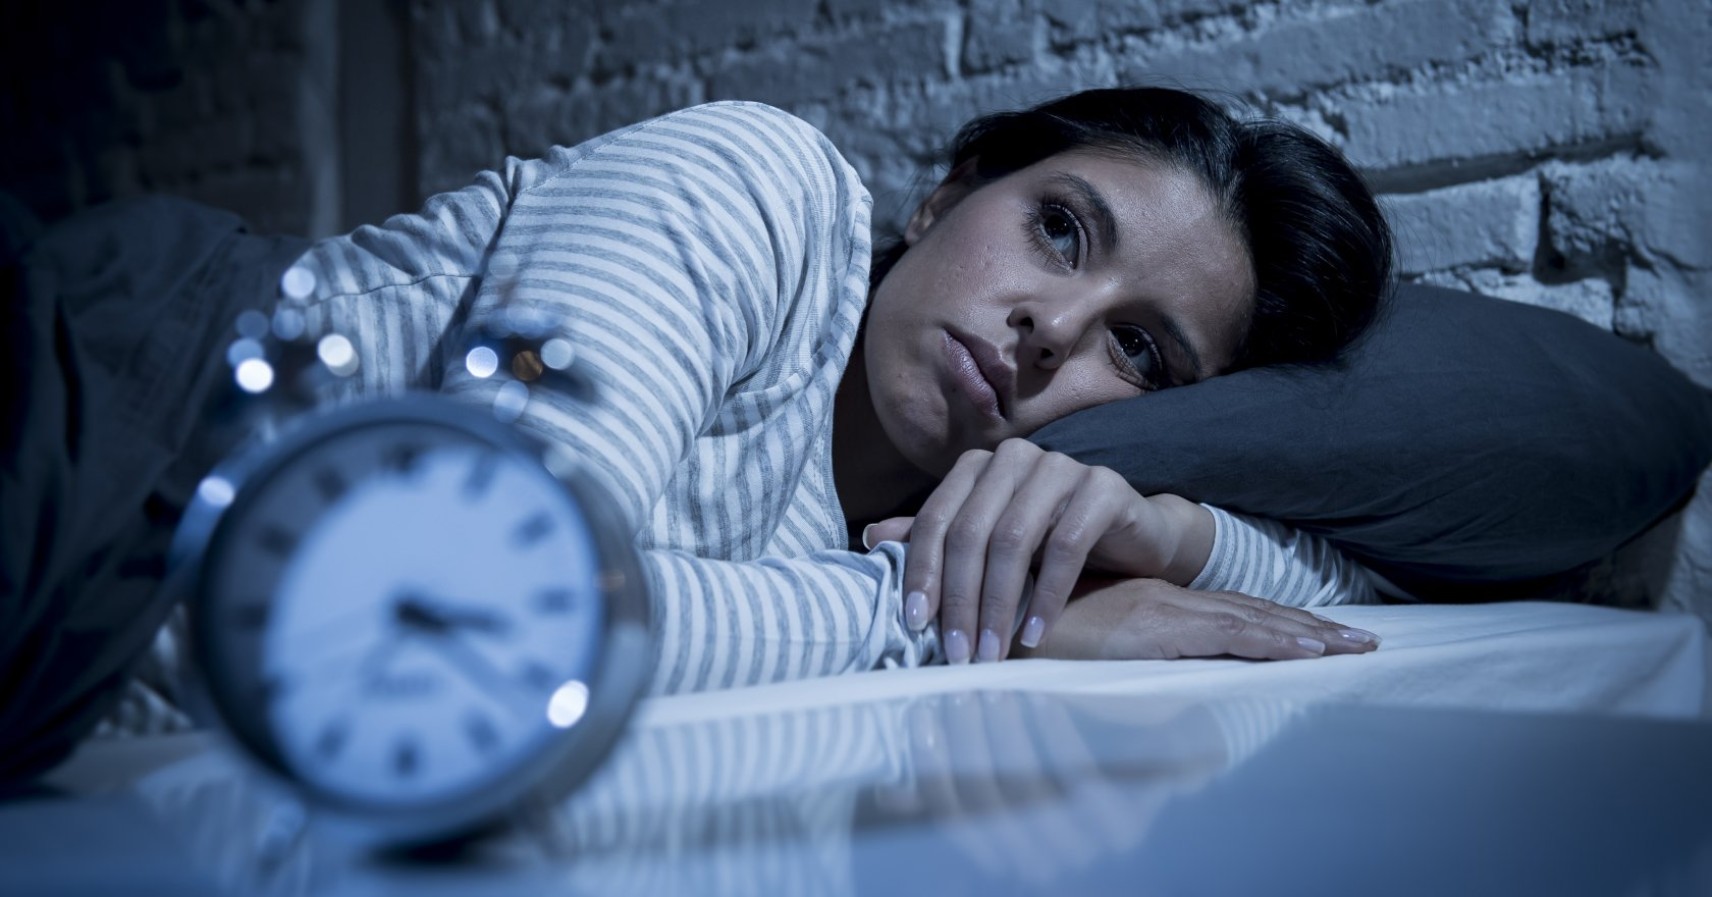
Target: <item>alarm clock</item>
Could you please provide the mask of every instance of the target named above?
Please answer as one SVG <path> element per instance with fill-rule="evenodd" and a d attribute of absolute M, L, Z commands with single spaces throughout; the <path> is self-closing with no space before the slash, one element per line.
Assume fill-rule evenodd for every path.
<path fill-rule="evenodd" d="M 176 534 L 172 560 L 187 603 L 194 682 L 217 723 L 245 753 L 304 798 L 306 808 L 340 817 L 380 844 L 403 846 L 443 842 L 485 832 L 511 817 L 561 799 L 593 771 L 613 747 L 653 667 L 646 593 L 630 530 L 601 488 L 570 455 L 552 450 L 509 424 L 548 374 L 560 373 L 561 386 L 588 391 L 571 376 L 566 338 L 512 319 L 501 332 L 479 332 L 467 354 L 472 374 L 511 376 L 490 408 L 427 392 L 304 411 L 287 397 L 274 404 L 302 412 L 277 422 L 202 480 Z M 236 386 L 259 395 L 308 375 L 336 377 L 356 369 L 350 341 L 334 334 L 316 341 L 313 362 L 285 303 L 269 325 L 240 321 L 241 338 L 257 345 L 230 352 Z"/>

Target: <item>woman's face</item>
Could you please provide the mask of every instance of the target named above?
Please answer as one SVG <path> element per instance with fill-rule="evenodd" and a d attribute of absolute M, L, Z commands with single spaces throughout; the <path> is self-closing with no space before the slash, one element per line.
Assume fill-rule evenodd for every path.
<path fill-rule="evenodd" d="M 955 173 L 918 208 L 903 235 L 908 248 L 876 290 L 867 322 L 864 355 L 874 407 L 889 438 L 911 462 L 939 476 L 967 449 L 988 448 L 1083 408 L 1205 378 L 1228 366 L 1250 311 L 1253 281 L 1246 249 L 1193 175 L 1165 165 L 1148 164 L 1078 149 L 1060 154 L 977 188 Z"/>

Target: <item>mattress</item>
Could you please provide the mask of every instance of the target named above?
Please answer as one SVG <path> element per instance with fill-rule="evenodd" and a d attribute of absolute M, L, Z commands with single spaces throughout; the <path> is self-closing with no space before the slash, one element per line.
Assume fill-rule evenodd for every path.
<path fill-rule="evenodd" d="M 997 664 L 896 670 L 653 699 L 641 709 L 642 721 L 673 722 L 738 713 L 869 701 L 937 693 L 988 689 L 1129 695 L 1161 699 L 1267 698 L 1293 703 L 1333 702 L 1512 711 L 1601 713 L 1684 719 L 1712 715 L 1708 683 L 1711 660 L 1705 623 L 1694 616 L 1566 603 L 1518 602 L 1474 605 L 1387 605 L 1338 607 L 1332 615 L 1338 622 L 1378 633 L 1384 641 L 1375 652 L 1292 661 L 1218 659 L 1127 661 L 1008 660 Z"/>

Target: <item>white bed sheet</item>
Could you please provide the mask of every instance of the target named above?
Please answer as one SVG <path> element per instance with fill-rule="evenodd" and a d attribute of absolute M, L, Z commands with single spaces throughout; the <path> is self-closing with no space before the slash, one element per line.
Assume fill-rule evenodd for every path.
<path fill-rule="evenodd" d="M 1514 711 L 1608 713 L 1682 719 L 1712 716 L 1712 660 L 1705 623 L 1693 616 L 1562 603 L 1516 602 L 1465 606 L 1349 606 L 1327 611 L 1337 621 L 1372 631 L 1384 638 L 1381 648 L 1368 654 L 1282 662 L 1211 660 L 1097 662 L 1030 659 L 991 664 L 887 671 L 652 699 L 640 711 L 641 723 L 663 723 L 957 691 L 995 689 L 1137 695 L 1164 699 L 1271 698 L 1294 703 L 1335 702 Z"/>

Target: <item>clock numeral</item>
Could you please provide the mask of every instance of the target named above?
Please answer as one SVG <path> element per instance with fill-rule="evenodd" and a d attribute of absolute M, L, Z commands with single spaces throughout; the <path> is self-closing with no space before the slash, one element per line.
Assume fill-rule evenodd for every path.
<path fill-rule="evenodd" d="M 536 592 L 534 596 L 534 606 L 538 612 L 546 614 L 556 614 L 571 611 L 574 600 L 572 589 L 561 587 L 552 587 Z"/>
<path fill-rule="evenodd" d="M 338 500 L 346 491 L 347 485 L 343 476 L 336 470 L 332 468 L 320 468 L 313 476 L 314 485 L 326 503 L 331 503 Z"/>
<path fill-rule="evenodd" d="M 283 528 L 276 525 L 269 524 L 264 526 L 256 533 L 255 540 L 258 546 L 267 552 L 281 558 L 289 557 L 296 547 L 298 540 L 297 535 Z"/>
<path fill-rule="evenodd" d="M 527 661 L 521 670 L 521 679 L 533 688 L 544 691 L 549 691 L 558 687 L 561 683 L 561 678 L 547 665 L 538 661 Z"/>
<path fill-rule="evenodd" d="M 470 501 L 475 501 L 482 497 L 492 482 L 498 465 L 498 455 L 493 452 L 481 452 L 469 471 L 463 484 L 464 497 Z"/>
<path fill-rule="evenodd" d="M 412 474 L 423 452 L 422 446 L 412 443 L 400 443 L 389 447 L 382 456 L 382 464 L 387 468 L 401 475 L 407 475 Z"/>
<path fill-rule="evenodd" d="M 346 721 L 341 719 L 333 722 L 322 729 L 315 743 L 315 751 L 322 759 L 330 761 L 336 758 L 348 741 L 349 727 Z"/>
<path fill-rule="evenodd" d="M 482 753 L 490 753 L 498 744 L 498 735 L 490 719 L 480 712 L 471 710 L 464 718 L 464 733 L 473 746 Z"/>
<path fill-rule="evenodd" d="M 420 752 L 418 744 L 414 738 L 406 736 L 401 738 L 395 743 L 392 760 L 394 774 L 400 777 L 409 777 L 414 775 L 417 770 L 420 759 Z"/>
<path fill-rule="evenodd" d="M 554 521 L 547 511 L 541 511 L 527 519 L 517 526 L 512 533 L 512 542 L 517 549 L 525 549 L 531 547 L 549 534 L 554 527 Z"/>

